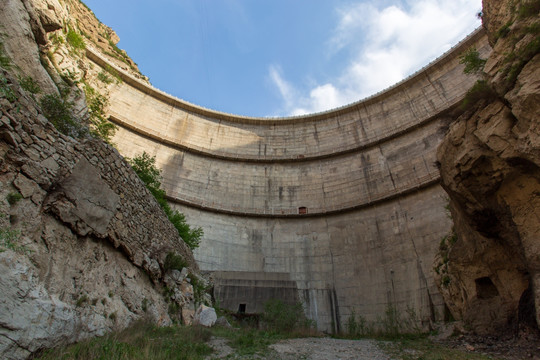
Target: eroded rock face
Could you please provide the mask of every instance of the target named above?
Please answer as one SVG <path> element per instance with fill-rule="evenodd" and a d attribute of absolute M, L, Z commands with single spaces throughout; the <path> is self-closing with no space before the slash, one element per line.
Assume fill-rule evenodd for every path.
<path fill-rule="evenodd" d="M 0 19 L 2 39 L 6 53 L 20 69 L 21 73 L 25 76 L 31 76 L 39 85 L 45 93 L 58 93 L 57 88 L 47 71 L 41 66 L 39 52 L 39 47 L 38 43 L 46 43 L 46 34 L 38 20 L 38 16 L 33 6 L 29 3 L 18 0 L 5 0 L 0 3 Z"/>
<path fill-rule="evenodd" d="M 41 349 L 78 341 L 126 327 L 135 320 L 143 318 L 160 325 L 169 325 L 172 319 L 181 321 L 183 313 L 194 310 L 194 297 L 187 269 L 178 273 L 165 269 L 164 262 L 169 251 L 181 256 L 187 263 L 192 273 L 198 270 L 191 252 L 141 181 L 115 149 L 96 139 L 78 141 L 58 133 L 44 117 L 33 98 L 18 86 L 14 76 L 0 69 L 18 100 L 11 102 L 0 96 L 0 272 L 0 358 L 22 359 Z M 177 313 L 170 313 L 169 303 L 176 304 Z M 163 296 L 165 283 L 170 292 Z M 165 281 L 173 276 L 174 281 Z"/>
<path fill-rule="evenodd" d="M 485 66 L 487 81 L 497 93 L 497 100 L 482 100 L 465 112 L 452 124 L 446 137 L 438 151 L 443 186 L 449 195 L 450 208 L 455 225 L 456 236 L 441 246 L 441 255 L 436 261 L 440 289 L 450 310 L 455 317 L 466 321 L 476 333 L 487 334 L 526 325 L 535 327 L 540 321 L 540 250 L 540 127 L 540 55 L 526 53 L 520 50 L 528 46 L 525 42 L 535 40 L 527 30 L 532 23 L 538 23 L 538 16 L 529 17 L 519 16 L 519 8 L 523 2 L 484 0 L 484 23 L 494 50 Z M 510 33 L 503 35 L 506 30 L 506 25 Z M 511 63 L 513 70 L 506 66 Z M 517 76 L 511 72 L 519 72 Z"/>

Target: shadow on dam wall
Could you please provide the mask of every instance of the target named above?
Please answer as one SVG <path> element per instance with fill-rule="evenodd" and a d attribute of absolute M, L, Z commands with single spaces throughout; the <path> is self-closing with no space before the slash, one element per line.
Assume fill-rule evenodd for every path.
<path fill-rule="evenodd" d="M 185 214 L 189 223 L 203 228 L 205 233 L 199 248 L 194 253 L 201 269 L 214 272 L 219 303 L 231 310 L 260 311 L 265 299 L 276 296 L 288 301 L 294 298 L 303 302 L 308 316 L 316 321 L 319 330 L 338 331 L 353 311 L 368 321 L 383 317 L 389 305 L 403 312 L 412 308 L 424 324 L 443 318 L 445 305 L 433 279 L 432 264 L 441 238 L 449 232 L 452 225 L 445 212 L 446 196 L 439 184 L 439 173 L 435 163 L 435 151 L 452 119 L 452 113 L 476 79 L 463 74 L 458 56 L 473 45 L 484 55 L 490 51 L 486 36 L 478 30 L 436 61 L 397 85 L 368 99 L 328 112 L 292 118 L 252 118 L 220 113 L 189 104 L 148 86 L 120 71 L 124 82 L 110 88 L 110 119 L 121 127 L 113 140 L 122 155 L 133 157 L 145 151 L 156 156 L 156 163 L 162 169 L 163 184 L 172 206 Z M 108 62 L 93 49 L 88 49 L 89 58 L 101 67 Z"/>

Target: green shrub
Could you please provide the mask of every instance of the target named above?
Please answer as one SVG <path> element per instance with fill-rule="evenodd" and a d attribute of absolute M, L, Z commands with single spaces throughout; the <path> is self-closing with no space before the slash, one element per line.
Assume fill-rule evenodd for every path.
<path fill-rule="evenodd" d="M 23 198 L 21 194 L 18 192 L 12 192 L 8 194 L 6 198 L 9 204 L 12 205 L 16 204 L 19 201 Z"/>
<path fill-rule="evenodd" d="M 41 89 L 39 85 L 32 77 L 28 76 L 24 77 L 19 77 L 19 83 L 24 90 L 30 93 L 35 95 L 41 93 Z"/>
<path fill-rule="evenodd" d="M 88 297 L 85 293 L 84 295 L 80 296 L 78 300 L 76 302 L 76 307 L 80 307 L 85 303 L 88 301 Z"/>
<path fill-rule="evenodd" d="M 84 137 L 88 132 L 85 126 L 82 125 L 80 120 L 73 115 L 73 103 L 66 100 L 55 94 L 44 95 L 41 101 L 41 106 L 44 115 L 56 128 L 59 131 L 65 135 L 77 138 Z"/>
<path fill-rule="evenodd" d="M 4 75 L 0 74 L 0 96 L 4 97 L 11 103 L 17 100 L 17 96 L 9 84 L 8 80 Z"/>
<path fill-rule="evenodd" d="M 495 37 L 497 39 L 501 38 L 505 38 L 510 32 L 510 27 L 512 24 L 511 20 L 504 25 L 496 32 Z"/>
<path fill-rule="evenodd" d="M 473 106 L 479 101 L 484 99 L 485 100 L 491 101 L 497 98 L 497 94 L 489 85 L 486 80 L 478 80 L 471 88 L 466 94 L 462 103 L 462 108 L 467 109 Z"/>
<path fill-rule="evenodd" d="M 112 145 L 112 138 L 117 130 L 117 126 L 106 119 L 105 108 L 108 103 L 108 99 L 104 96 L 96 92 L 93 88 L 86 84 L 85 85 L 85 90 L 86 100 L 90 116 L 89 122 L 90 124 L 90 133 L 92 136 L 100 138 L 108 144 Z"/>
<path fill-rule="evenodd" d="M 198 277 L 191 273 L 187 276 L 189 277 L 191 281 L 191 285 L 193 286 L 194 297 L 196 304 L 201 303 L 203 299 L 203 295 L 209 290 L 202 281 L 200 281 Z M 210 304 L 206 303 L 205 304 L 205 305 L 210 306 Z"/>
<path fill-rule="evenodd" d="M 0 67 L 7 69 L 11 67 L 12 66 L 10 58 L 5 54 L 4 46 L 2 41 L 0 39 Z M 0 35 L 1 37 L 1 33 Z"/>
<path fill-rule="evenodd" d="M 104 69 L 105 71 L 115 78 L 117 83 L 119 84 L 123 82 L 119 72 L 114 68 L 110 65 L 107 64 Z"/>
<path fill-rule="evenodd" d="M 178 255 L 173 252 L 169 252 L 166 257 L 165 261 L 164 262 L 164 269 L 165 271 L 170 270 L 176 270 L 181 271 L 183 268 L 188 266 L 187 262 L 179 255 Z"/>
<path fill-rule="evenodd" d="M 271 299 L 264 304 L 264 308 L 263 319 L 271 331 L 272 330 L 281 333 L 289 333 L 300 329 L 309 328 L 313 326 L 312 322 L 305 316 L 303 307 L 301 303 L 297 303 L 293 305 L 283 303 L 280 299 Z"/>
<path fill-rule="evenodd" d="M 83 37 L 78 33 L 70 27 L 69 26 L 68 31 L 66 38 L 67 42 L 76 50 L 84 50 L 86 47 Z"/>
<path fill-rule="evenodd" d="M 203 231 L 201 227 L 193 228 L 185 221 L 185 216 L 177 211 L 172 209 L 166 200 L 166 193 L 161 187 L 161 172 L 155 165 L 155 158 L 144 152 L 142 154 L 132 159 L 127 159 L 134 170 L 155 198 L 164 211 L 168 218 L 177 230 L 179 235 L 183 240 L 192 250 L 199 246 L 200 240 L 203 235 Z"/>
<path fill-rule="evenodd" d="M 111 84 L 113 81 L 105 72 L 101 71 L 97 76 L 98 80 L 99 80 L 106 84 Z"/>
<path fill-rule="evenodd" d="M 525 18 L 534 16 L 538 16 L 538 15 L 540 11 L 540 0 L 529 0 L 531 1 L 526 1 L 522 3 L 518 11 L 518 15 L 520 19 L 524 19 Z"/>
<path fill-rule="evenodd" d="M 486 61 L 485 59 L 481 59 L 478 51 L 474 48 L 470 48 L 470 49 L 460 56 L 460 64 L 465 64 L 464 73 L 467 74 L 474 74 L 482 72 Z"/>
<path fill-rule="evenodd" d="M 373 327 L 368 323 L 364 317 L 360 316 L 356 316 L 354 309 L 353 309 L 347 321 L 346 325 L 347 333 L 348 337 L 356 338 L 360 337 L 367 336 L 373 333 Z"/>

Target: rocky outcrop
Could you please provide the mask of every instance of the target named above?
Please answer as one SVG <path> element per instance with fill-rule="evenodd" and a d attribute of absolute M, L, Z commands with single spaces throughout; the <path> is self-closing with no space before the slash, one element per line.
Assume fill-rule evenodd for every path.
<path fill-rule="evenodd" d="M 84 124 L 95 109 L 88 111 L 86 95 L 93 96 L 101 107 L 106 104 L 107 87 L 113 83 L 114 73 L 102 74 L 102 82 L 81 50 L 68 43 L 68 33 L 74 32 L 107 53 L 113 63 L 142 79 L 135 64 L 115 46 L 119 39 L 113 31 L 99 22 L 90 10 L 77 0 L 7 0 L 0 3 L 1 55 L 10 59 L 12 67 L 0 68 L 0 263 L 0 358 L 23 359 L 40 350 L 77 341 L 127 327 L 133 321 L 143 319 L 162 326 L 177 322 L 192 324 L 196 302 L 211 302 L 201 288 L 208 285 L 200 275 L 192 253 L 146 187 L 119 153 L 101 140 L 87 136 L 77 140 L 59 133 L 47 119 L 40 105 L 40 98 L 46 95 L 56 97 L 77 120 Z M 24 80 L 30 81 L 30 86 L 21 86 Z M 170 258 L 176 259 L 175 265 L 171 265 Z"/>
<path fill-rule="evenodd" d="M 0 358 L 21 359 L 40 349 L 76 341 L 126 327 L 134 320 L 144 318 L 157 324 L 166 325 L 174 321 L 191 322 L 195 308 L 194 292 L 189 280 L 198 269 L 191 252 L 141 181 L 115 149 L 97 139 L 78 141 L 61 134 L 45 119 L 33 98 L 18 87 L 15 78 L 3 70 L 1 74 L 17 99 L 11 102 L 0 96 L 0 266 L 2 274 L 0 281 Z M 167 254 L 182 257 L 191 270 L 184 269 L 182 277 L 176 277 L 165 263 Z"/>
<path fill-rule="evenodd" d="M 479 101 L 473 104 L 452 124 L 444 141 L 438 149 L 438 160 L 441 165 L 442 184 L 449 195 L 449 206 L 455 225 L 453 234 L 441 242 L 441 253 L 435 264 L 441 291 L 450 310 L 456 318 L 465 320 L 474 332 L 481 334 L 495 333 L 504 329 L 518 329 L 521 325 L 536 328 L 540 321 L 540 244 L 538 240 L 540 235 L 540 65 L 538 29 L 538 1 L 500 1 L 484 0 L 483 22 L 488 34 L 493 50 L 484 67 L 484 76 L 489 86 L 473 94 Z"/>

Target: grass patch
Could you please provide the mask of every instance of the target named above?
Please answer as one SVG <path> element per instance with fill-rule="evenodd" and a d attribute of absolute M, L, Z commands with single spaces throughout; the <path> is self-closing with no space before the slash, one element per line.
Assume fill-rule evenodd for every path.
<path fill-rule="evenodd" d="M 96 338 L 66 347 L 49 350 L 37 357 L 37 359 L 48 360 L 58 359 L 67 360 L 127 359 L 140 360 L 144 359 L 167 360 L 171 359 L 178 360 L 199 360 L 212 353 L 212 349 L 206 344 L 211 334 L 209 330 L 198 327 L 185 327 L 177 326 L 160 328 L 140 321 L 124 331 Z"/>
<path fill-rule="evenodd" d="M 228 340 L 228 344 L 236 351 L 235 355 L 240 356 L 264 357 L 269 351 L 268 346 L 281 340 L 295 338 L 321 336 L 313 327 L 313 322 L 306 319 L 302 305 L 298 303 L 293 305 L 285 304 L 278 300 L 273 299 L 265 303 L 264 312 L 261 317 L 260 327 L 257 321 L 252 318 L 253 321 L 239 321 L 228 315 L 228 319 L 235 328 L 228 328 L 216 326 L 210 329 L 214 336 L 224 338 Z M 223 313 L 223 310 L 217 309 L 219 313 Z"/>
<path fill-rule="evenodd" d="M 103 71 L 101 71 L 97 76 L 98 80 L 99 80 L 104 83 L 108 85 L 109 84 L 113 83 L 114 81 L 108 74 Z"/>
<path fill-rule="evenodd" d="M 260 330 L 249 327 L 245 327 L 230 329 L 217 326 L 210 329 L 213 336 L 224 338 L 228 340 L 228 344 L 235 350 L 236 355 L 243 356 L 263 356 L 269 352 L 268 346 L 284 339 L 289 338 L 289 336 L 272 331 Z"/>
<path fill-rule="evenodd" d="M 107 73 L 108 73 L 116 80 L 117 84 L 119 84 L 123 82 L 119 72 L 110 65 L 107 64 L 104 69 Z M 99 74 L 98 77 L 99 79 Z M 106 75 L 105 73 L 104 75 Z"/>
<path fill-rule="evenodd" d="M 412 338 L 404 338 L 390 342 L 388 341 L 379 341 L 378 346 L 394 358 L 405 360 L 489 360 L 493 360 L 497 358 L 481 354 L 478 354 L 456 349 L 451 349 L 443 345 L 432 342 L 425 335 L 424 337 Z"/>
<path fill-rule="evenodd" d="M 83 50 L 87 47 L 82 36 L 73 29 L 70 26 L 66 35 L 66 39 L 69 45 L 76 50 Z"/>
<path fill-rule="evenodd" d="M 9 250 L 22 254 L 26 254 L 30 252 L 24 245 L 20 245 L 17 243 L 20 238 L 21 234 L 19 230 L 14 230 L 7 228 L 0 228 L 0 253 Z"/>

